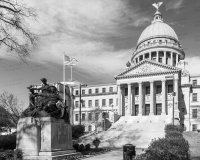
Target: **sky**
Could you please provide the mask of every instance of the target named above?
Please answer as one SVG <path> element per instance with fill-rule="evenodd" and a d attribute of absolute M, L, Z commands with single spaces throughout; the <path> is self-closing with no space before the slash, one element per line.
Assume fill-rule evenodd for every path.
<path fill-rule="evenodd" d="M 132 53 L 135 49 L 138 40 L 143 30 L 151 23 L 155 9 L 151 4 L 158 1 L 153 0 L 58 0 L 22 0 L 26 5 L 35 9 L 37 14 L 37 21 L 28 21 L 30 30 L 38 36 L 38 43 L 37 47 L 31 49 L 30 56 L 25 63 L 18 58 L 12 53 L 7 52 L 4 46 L 0 46 L 0 93 L 7 91 L 14 94 L 28 106 L 28 89 L 26 88 L 32 84 L 41 84 L 40 78 L 46 78 L 50 82 L 59 82 L 63 81 L 63 53 L 78 60 L 78 66 L 73 67 L 73 79 L 89 85 L 99 84 L 116 83 L 114 76 L 119 74 L 125 69 L 127 61 L 130 61 Z M 160 10 L 163 16 L 164 23 L 168 24 L 174 29 L 185 52 L 188 65 L 186 68 L 192 75 L 199 75 L 198 70 L 200 67 L 200 56 L 199 52 L 200 46 L 200 0 L 164 0 Z M 66 80 L 70 79 L 70 68 L 66 65 Z"/>

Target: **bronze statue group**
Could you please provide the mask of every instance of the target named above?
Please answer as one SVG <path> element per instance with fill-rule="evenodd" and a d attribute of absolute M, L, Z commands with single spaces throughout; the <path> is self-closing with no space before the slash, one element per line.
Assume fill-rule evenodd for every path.
<path fill-rule="evenodd" d="M 35 87 L 31 85 L 32 86 L 26 87 L 28 88 L 30 92 L 29 99 L 29 107 L 25 110 L 23 111 L 22 116 L 23 117 L 35 117 L 33 118 L 42 117 L 54 117 L 60 119 L 64 119 L 66 123 L 67 121 L 69 124 L 69 107 L 65 106 L 61 97 L 58 92 L 57 88 L 54 86 L 48 84 L 46 78 L 42 78 L 41 80 L 43 84 L 42 83 L 42 87 L 38 88 L 35 88 Z M 35 92 L 38 91 L 40 92 Z"/>

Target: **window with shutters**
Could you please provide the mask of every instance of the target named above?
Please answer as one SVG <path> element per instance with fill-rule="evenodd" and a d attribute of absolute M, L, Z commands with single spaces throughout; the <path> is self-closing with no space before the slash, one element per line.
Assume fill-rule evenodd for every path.
<path fill-rule="evenodd" d="M 78 114 L 75 114 L 75 121 L 78 121 L 78 116 L 79 118 Z"/>
<path fill-rule="evenodd" d="M 197 93 L 193 93 L 192 96 L 192 101 L 197 101 Z"/>
<path fill-rule="evenodd" d="M 102 106 L 105 107 L 106 105 L 106 99 L 102 99 Z"/>
<path fill-rule="evenodd" d="M 92 100 L 89 100 L 88 103 L 88 107 L 92 107 Z"/>
<path fill-rule="evenodd" d="M 192 131 L 197 131 L 197 124 L 192 124 Z"/>
<path fill-rule="evenodd" d="M 193 80 L 192 83 L 193 86 L 197 85 L 197 80 Z"/>
<path fill-rule="evenodd" d="M 82 121 L 85 121 L 85 113 L 83 113 L 82 116 Z"/>
<path fill-rule="evenodd" d="M 192 109 L 192 118 L 197 118 L 197 109 Z"/>
<path fill-rule="evenodd" d="M 99 105 L 99 100 L 95 100 L 95 107 L 98 107 Z"/>
<path fill-rule="evenodd" d="M 88 113 L 88 120 L 91 121 L 92 119 L 92 113 Z"/>

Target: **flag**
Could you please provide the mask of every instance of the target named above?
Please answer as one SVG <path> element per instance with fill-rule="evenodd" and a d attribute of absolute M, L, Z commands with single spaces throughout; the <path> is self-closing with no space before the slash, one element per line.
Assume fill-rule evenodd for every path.
<path fill-rule="evenodd" d="M 64 55 L 64 65 L 74 66 L 78 65 L 78 61 L 74 58 L 70 58 L 69 56 Z"/>

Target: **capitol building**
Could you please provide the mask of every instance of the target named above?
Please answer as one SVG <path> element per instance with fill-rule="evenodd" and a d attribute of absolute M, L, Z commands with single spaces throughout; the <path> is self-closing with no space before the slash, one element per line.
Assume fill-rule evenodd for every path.
<path fill-rule="evenodd" d="M 81 118 L 82 122 L 85 126 L 86 131 L 90 131 L 95 129 L 93 124 L 88 122 L 92 119 L 92 115 L 98 118 L 102 116 L 106 112 L 108 121 L 110 121 L 110 125 L 116 121 L 117 119 L 115 115 L 118 115 L 118 119 L 124 117 L 137 117 L 137 120 L 149 117 L 153 119 L 157 117 L 166 123 L 170 123 L 179 124 L 184 127 L 186 131 L 197 131 L 199 120 L 198 116 L 200 108 L 200 76 L 192 76 L 186 69 L 187 62 L 185 62 L 185 55 L 188 55 L 184 51 L 174 30 L 169 25 L 164 22 L 162 14 L 157 10 L 153 17 L 152 23 L 142 32 L 138 40 L 137 45 L 132 55 L 130 62 L 127 62 L 125 70 L 114 77 L 117 83 L 113 84 L 91 85 L 82 87 L 81 92 L 82 101 L 81 110 Z M 75 87 L 73 93 L 75 96 L 73 114 L 73 124 L 79 124 L 79 101 L 80 89 Z M 93 115 L 92 113 L 97 108 L 101 111 Z"/>

